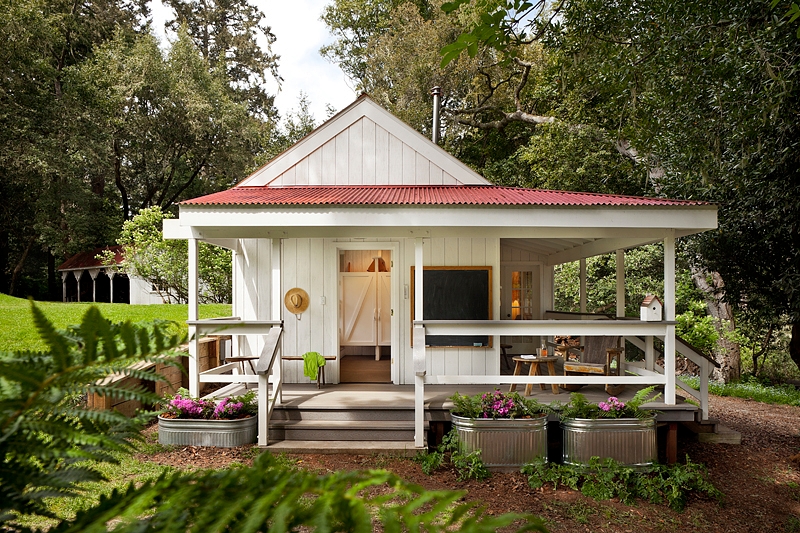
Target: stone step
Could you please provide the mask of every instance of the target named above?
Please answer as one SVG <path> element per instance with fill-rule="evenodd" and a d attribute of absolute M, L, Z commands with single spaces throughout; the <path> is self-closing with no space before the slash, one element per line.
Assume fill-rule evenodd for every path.
<path fill-rule="evenodd" d="M 408 457 L 413 457 L 425 448 L 415 448 L 413 440 L 409 441 L 335 441 L 321 442 L 317 440 L 286 440 L 282 441 L 271 441 L 269 445 L 263 449 L 271 453 L 316 454 L 385 455 Z"/>
<path fill-rule="evenodd" d="M 361 421 L 339 420 L 275 420 L 270 423 L 269 435 L 271 440 L 286 441 L 313 441 L 409 441 L 413 442 L 415 433 L 413 421 L 383 421 L 375 420 Z"/>

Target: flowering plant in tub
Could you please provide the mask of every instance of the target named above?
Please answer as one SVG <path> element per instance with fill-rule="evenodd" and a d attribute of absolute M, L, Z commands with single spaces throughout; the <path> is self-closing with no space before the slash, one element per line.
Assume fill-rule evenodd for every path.
<path fill-rule="evenodd" d="M 561 409 L 562 447 L 562 463 L 576 466 L 587 466 L 595 456 L 602 459 L 610 458 L 627 467 L 646 470 L 651 467 L 657 456 L 655 412 L 640 408 L 644 403 L 656 400 L 661 394 L 653 394 L 654 386 L 639 390 L 627 404 L 612 396 L 606 401 L 595 404 L 588 402 L 583 394 L 573 393 L 570 402 Z"/>
<path fill-rule="evenodd" d="M 257 406 L 256 391 L 251 391 L 241 396 L 231 396 L 218 400 L 192 398 L 185 389 L 180 389 L 175 396 L 167 398 L 162 412 L 158 415 L 159 425 L 158 436 L 160 444 L 173 445 L 214 446 L 229 447 L 252 443 L 257 439 Z"/>
<path fill-rule="evenodd" d="M 257 412 L 257 403 L 255 391 L 250 391 L 243 395 L 227 397 L 220 400 L 192 398 L 185 389 L 180 389 L 174 396 L 166 398 L 164 409 L 160 416 L 169 419 L 216 420 L 235 420 L 254 416 Z"/>
<path fill-rule="evenodd" d="M 547 414 L 550 410 L 548 406 L 526 398 L 515 392 L 506 393 L 496 390 L 472 396 L 466 396 L 456 393 L 450 398 L 453 403 L 451 411 L 451 420 L 462 450 L 468 454 L 479 452 L 482 462 L 489 470 L 504 471 L 518 471 L 522 465 L 547 456 Z"/>
<path fill-rule="evenodd" d="M 596 404 L 588 402 L 585 396 L 579 393 L 571 393 L 570 402 L 561 408 L 560 413 L 562 419 L 572 418 L 577 419 L 622 418 L 634 418 L 641 419 L 653 416 L 653 411 L 641 409 L 642 404 L 654 401 L 660 397 L 660 393 L 654 394 L 654 386 L 639 390 L 627 403 L 621 401 L 616 397 L 609 397 L 606 401 Z"/>
<path fill-rule="evenodd" d="M 450 399 L 453 403 L 452 414 L 463 418 L 482 419 L 512 419 L 537 417 L 550 412 L 549 406 L 539 403 L 534 399 L 525 398 L 516 392 L 504 393 L 498 390 L 471 396 L 460 395 L 457 391 Z"/>

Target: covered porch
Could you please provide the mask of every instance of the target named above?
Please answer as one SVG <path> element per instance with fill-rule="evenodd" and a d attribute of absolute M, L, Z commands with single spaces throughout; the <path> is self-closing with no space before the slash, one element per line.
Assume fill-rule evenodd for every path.
<path fill-rule="evenodd" d="M 366 389 L 336 385 L 335 372 L 331 384 L 317 391 L 302 393 L 304 385 L 288 382 L 283 378 L 282 337 L 287 327 L 294 328 L 302 320 L 285 311 L 282 296 L 286 288 L 281 257 L 283 239 L 270 239 L 271 252 L 268 270 L 274 289 L 261 302 L 261 309 L 267 311 L 268 320 L 249 320 L 238 317 L 210 320 L 197 320 L 197 237 L 189 238 L 190 276 L 190 353 L 195 356 L 200 337 L 221 331 L 233 335 L 235 356 L 246 343 L 259 349 L 249 354 L 256 372 L 251 374 L 247 365 L 242 373 L 235 362 L 203 374 L 197 371 L 194 357 L 190 358 L 190 391 L 197 396 L 202 382 L 222 382 L 234 387 L 247 383 L 258 387 L 260 410 L 259 445 L 272 446 L 276 442 L 269 436 L 276 407 L 298 404 L 309 405 L 327 403 L 355 408 L 358 403 L 375 403 L 376 398 L 387 398 L 413 408 L 413 447 L 425 447 L 426 419 L 433 405 L 444 405 L 446 398 L 457 390 L 463 394 L 530 384 L 536 397 L 542 401 L 568 401 L 568 394 L 553 395 L 549 384 L 581 384 L 592 402 L 607 399 L 603 385 L 620 384 L 627 386 L 623 398 L 645 386 L 656 385 L 664 392 L 658 408 L 673 417 L 703 420 L 708 417 L 708 376 L 711 363 L 705 358 L 694 356 L 675 337 L 674 305 L 675 229 L 658 231 L 664 236 L 664 321 L 650 322 L 622 316 L 613 318 L 551 312 L 541 313 L 542 318 L 533 320 L 424 320 L 424 266 L 437 263 L 426 255 L 426 244 L 432 237 L 418 237 L 405 243 L 412 245 L 413 261 L 408 267 L 419 265 L 423 268 L 414 268 L 412 320 L 408 321 L 408 338 L 395 326 L 396 341 L 405 344 L 413 372 L 404 383 Z M 619 336 L 641 348 L 646 357 L 640 362 L 622 360 L 620 376 L 502 375 L 500 371 L 500 337 L 529 336 L 551 340 L 555 335 L 587 336 Z M 491 346 L 480 347 L 485 357 L 496 360 L 495 372 L 465 374 L 444 372 L 445 367 L 431 359 L 458 355 L 458 349 L 439 348 L 426 344 L 426 335 L 478 335 L 492 338 Z M 562 246 L 573 249 L 571 254 L 540 261 L 544 268 L 552 268 L 558 257 L 569 260 L 577 255 L 608 252 L 619 240 L 590 239 L 581 247 L 574 246 L 574 239 L 562 239 Z M 692 358 L 701 368 L 700 390 L 686 386 L 675 373 L 675 358 L 678 351 Z M 192 228 L 193 234 L 201 235 L 207 242 L 226 243 L 236 252 L 239 239 L 208 238 L 205 228 Z M 618 294 L 624 303 L 624 251 L 618 250 Z M 655 338 L 664 343 L 663 367 L 656 364 Z M 325 233 L 356 233 L 353 228 L 326 227 Z M 636 239 L 637 243 L 654 242 L 651 234 Z M 680 396 L 693 397 L 698 407 L 681 401 Z M 310 229 L 298 227 L 286 235 L 307 233 Z M 246 228 L 229 228 L 229 233 L 248 232 Z M 504 228 L 519 237 L 519 228 Z M 456 234 L 476 229 L 447 230 Z M 543 299 L 552 299 L 545 289 Z M 539 384 L 547 385 L 545 392 L 540 390 Z M 221 233 L 216 227 L 208 233 Z M 402 363 L 398 353 L 395 364 Z M 172 228 L 173 233 L 187 230 Z M 496 295 L 503 290 L 498 284 Z"/>

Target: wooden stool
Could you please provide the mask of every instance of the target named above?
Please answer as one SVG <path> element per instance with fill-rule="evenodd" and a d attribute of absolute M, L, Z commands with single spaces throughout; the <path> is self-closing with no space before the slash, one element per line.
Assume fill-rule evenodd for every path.
<path fill-rule="evenodd" d="M 528 376 L 533 376 L 540 375 L 539 368 L 540 364 L 546 363 L 549 375 L 555 376 L 555 361 L 559 358 L 556 356 L 537 357 L 532 359 L 515 356 L 511 359 L 516 362 L 513 376 L 520 375 L 523 364 L 530 364 Z M 527 396 L 531 395 L 533 384 L 526 384 L 525 395 Z M 551 384 L 551 389 L 553 394 L 559 394 L 558 384 Z M 514 383 L 509 387 L 509 392 L 516 391 L 516 384 Z M 546 389 L 544 384 L 540 384 L 541 391 Z"/>

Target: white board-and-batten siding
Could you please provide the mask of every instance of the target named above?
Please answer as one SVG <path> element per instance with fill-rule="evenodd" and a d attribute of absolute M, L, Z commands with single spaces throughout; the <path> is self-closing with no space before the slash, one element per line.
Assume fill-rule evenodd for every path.
<path fill-rule="evenodd" d="M 315 185 L 459 185 L 458 180 L 394 135 L 372 121 L 365 116 L 302 159 L 270 182 L 269 186 Z"/>
<path fill-rule="evenodd" d="M 339 250 L 355 246 L 377 250 L 396 248 L 397 254 L 392 256 L 392 277 L 397 277 L 397 298 L 392 303 L 397 331 L 398 347 L 392 354 L 396 368 L 393 372 L 395 383 L 408 384 L 414 381 L 413 363 L 410 340 L 411 326 L 410 298 L 405 297 L 411 285 L 410 268 L 414 262 L 414 239 L 401 238 L 351 242 L 341 239 L 286 239 L 282 240 L 281 261 L 282 282 L 280 296 L 293 287 L 299 287 L 309 292 L 310 306 L 299 320 L 282 306 L 281 310 L 284 323 L 281 351 L 282 355 L 301 355 L 308 351 L 317 351 L 325 355 L 339 355 L 338 322 L 338 286 Z M 271 239 L 242 239 L 235 258 L 234 277 L 234 314 L 245 319 L 269 320 L 271 309 Z M 499 239 L 475 238 L 434 238 L 424 240 L 426 266 L 492 266 L 493 317 L 499 316 Z M 429 374 L 466 375 L 499 374 L 499 342 L 494 341 L 492 348 L 433 348 L 428 351 L 427 369 Z M 302 361 L 283 361 L 283 381 L 289 383 L 306 383 L 310 381 L 303 374 Z M 338 383 L 338 361 L 327 361 L 325 374 L 327 383 Z M 244 341 L 244 353 L 258 353 L 262 343 L 254 338 Z"/>

